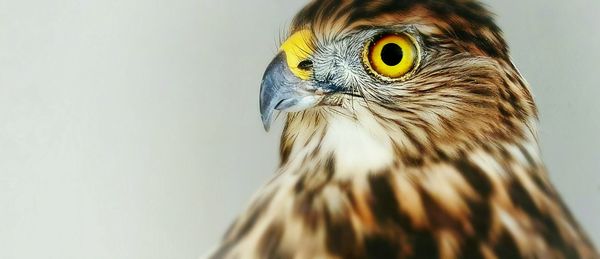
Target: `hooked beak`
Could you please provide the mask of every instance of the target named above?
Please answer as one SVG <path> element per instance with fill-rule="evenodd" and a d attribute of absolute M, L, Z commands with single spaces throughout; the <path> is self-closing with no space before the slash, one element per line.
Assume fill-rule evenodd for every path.
<path fill-rule="evenodd" d="M 268 131 L 273 119 L 273 115 L 275 110 L 290 112 L 301 111 L 315 106 L 319 103 L 323 96 L 323 91 L 318 91 L 319 88 L 312 84 L 310 80 L 303 80 L 292 73 L 287 63 L 285 52 L 280 52 L 268 66 L 262 80 L 260 92 L 260 111 L 263 124 L 266 131 Z"/>

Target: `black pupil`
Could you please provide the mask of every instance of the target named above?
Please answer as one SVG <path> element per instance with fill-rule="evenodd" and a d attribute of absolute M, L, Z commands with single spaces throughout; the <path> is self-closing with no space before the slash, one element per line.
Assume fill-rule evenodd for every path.
<path fill-rule="evenodd" d="M 382 61 L 387 65 L 389 66 L 393 66 L 398 65 L 401 61 L 403 57 L 403 53 L 401 47 L 398 45 L 394 43 L 387 43 L 383 48 L 381 54 Z"/>

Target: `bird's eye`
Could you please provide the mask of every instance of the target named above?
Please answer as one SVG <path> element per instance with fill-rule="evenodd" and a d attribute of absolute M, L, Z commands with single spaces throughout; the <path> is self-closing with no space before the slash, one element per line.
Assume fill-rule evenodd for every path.
<path fill-rule="evenodd" d="M 419 50 L 415 40 L 411 36 L 404 34 L 383 34 L 372 39 L 366 44 L 363 57 L 363 62 L 368 70 L 386 80 L 396 81 L 404 78 L 418 66 L 419 60 Z"/>

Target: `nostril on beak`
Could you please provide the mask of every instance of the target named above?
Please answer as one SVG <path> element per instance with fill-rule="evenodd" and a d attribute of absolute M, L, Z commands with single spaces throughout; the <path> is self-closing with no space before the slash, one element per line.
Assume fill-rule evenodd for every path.
<path fill-rule="evenodd" d="M 313 68 L 313 64 L 312 60 L 304 60 L 300 62 L 297 67 L 302 70 L 311 70 Z"/>

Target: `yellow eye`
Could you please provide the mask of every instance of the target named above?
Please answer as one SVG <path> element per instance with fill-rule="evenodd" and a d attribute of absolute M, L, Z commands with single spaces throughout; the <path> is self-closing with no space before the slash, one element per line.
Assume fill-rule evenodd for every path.
<path fill-rule="evenodd" d="M 418 46 L 413 38 L 405 34 L 384 34 L 368 42 L 365 48 L 363 57 L 363 61 L 369 70 L 380 76 L 385 80 L 393 81 L 402 79 L 409 75 L 418 65 L 420 58 L 420 52 Z"/>

